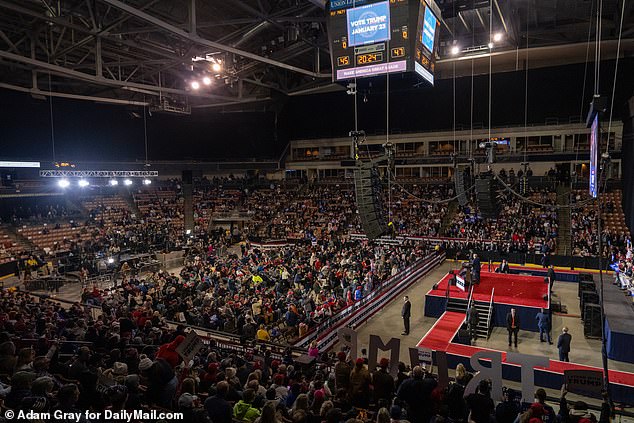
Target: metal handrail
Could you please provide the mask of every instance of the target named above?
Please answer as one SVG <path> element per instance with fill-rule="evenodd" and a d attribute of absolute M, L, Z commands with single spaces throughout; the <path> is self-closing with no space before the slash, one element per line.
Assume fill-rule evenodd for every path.
<path fill-rule="evenodd" d="M 474 287 L 472 283 L 470 286 L 470 290 L 468 299 L 467 308 L 468 309 L 470 308 L 473 300 L 473 293 Z"/>
<path fill-rule="evenodd" d="M 492 314 L 492 307 L 494 295 L 494 292 L 495 288 L 493 287 L 491 294 L 489 308 L 488 314 L 487 329 L 487 340 L 489 336 L 489 331 L 491 318 Z"/>

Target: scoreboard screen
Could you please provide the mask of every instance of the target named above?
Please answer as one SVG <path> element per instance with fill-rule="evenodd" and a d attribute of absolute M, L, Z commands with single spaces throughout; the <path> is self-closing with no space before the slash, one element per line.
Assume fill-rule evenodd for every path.
<path fill-rule="evenodd" d="M 435 53 L 438 40 L 438 35 L 440 31 L 440 23 L 429 5 L 424 0 L 420 0 L 420 4 L 418 16 L 415 46 L 414 70 L 431 84 L 434 84 Z"/>
<path fill-rule="evenodd" d="M 339 81 L 398 72 L 415 72 L 433 84 L 434 56 L 438 43 L 439 25 L 438 15 L 428 2 L 433 4 L 433 0 L 330 0 L 328 10 L 328 30 L 333 68 L 333 81 Z"/>
<path fill-rule="evenodd" d="M 328 12 L 328 29 L 333 67 L 333 80 L 339 81 L 396 72 L 404 72 L 408 70 L 408 62 L 411 56 L 410 9 L 410 0 L 373 1 L 369 0 L 331 0 Z"/>
<path fill-rule="evenodd" d="M 347 21 L 348 46 L 353 47 L 359 45 L 372 44 L 390 39 L 389 23 L 390 19 L 389 1 L 381 2 L 353 8 L 348 10 L 346 15 Z"/>

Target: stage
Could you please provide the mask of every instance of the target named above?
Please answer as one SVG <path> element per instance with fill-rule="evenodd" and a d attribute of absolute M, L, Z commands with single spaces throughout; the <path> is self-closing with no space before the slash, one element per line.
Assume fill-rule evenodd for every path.
<path fill-rule="evenodd" d="M 548 268 L 513 265 L 509 265 L 509 270 L 511 274 L 526 274 L 534 276 L 539 276 L 543 278 L 547 276 Z M 579 272 L 568 270 L 555 269 L 555 280 L 565 282 L 579 282 Z M 499 264 L 491 264 L 491 271 L 495 271 L 499 266 Z M 488 270 L 488 264 L 482 264 L 482 270 Z"/>
<path fill-rule="evenodd" d="M 417 346 L 428 348 L 434 351 L 443 351 L 447 353 L 448 364 L 450 368 L 455 368 L 458 363 L 463 363 L 470 371 L 474 370 L 470 366 L 469 358 L 478 351 L 497 351 L 497 350 L 461 344 L 454 342 L 465 316 L 461 313 L 448 311 L 444 313 L 420 341 Z M 552 389 L 560 389 L 563 382 L 563 375 L 565 370 L 590 370 L 601 371 L 601 369 L 594 367 L 562 362 L 557 360 L 549 360 L 549 367 L 535 367 L 535 385 Z M 634 398 L 634 374 L 620 371 L 609 371 L 609 375 L 612 397 L 613 401 L 631 404 Z M 506 352 L 499 350 L 502 355 L 502 369 L 503 379 L 517 382 L 521 381 L 520 365 L 515 363 L 507 362 Z"/>
<path fill-rule="evenodd" d="M 489 303 L 493 292 L 493 311 L 492 325 L 506 327 L 506 314 L 514 307 L 520 318 L 522 330 L 538 331 L 537 324 L 535 317 L 540 308 L 549 309 L 548 286 L 543 277 L 492 273 L 482 269 L 480 276 L 480 284 L 474 285 L 473 300 Z M 425 296 L 425 316 L 432 317 L 440 317 L 446 309 L 446 298 L 447 288 L 452 275 L 448 274 L 437 284 L 436 289 L 430 290 Z M 467 299 L 469 295 L 468 290 L 463 291 L 453 284 L 449 289 L 449 297 Z"/>
<path fill-rule="evenodd" d="M 619 288 L 612 284 L 613 276 L 604 275 L 604 306 L 606 321 L 605 332 L 607 347 L 608 358 L 619 361 L 634 363 L 634 354 L 630 348 L 634 345 L 634 310 L 632 307 L 632 297 L 626 296 L 624 292 Z"/>

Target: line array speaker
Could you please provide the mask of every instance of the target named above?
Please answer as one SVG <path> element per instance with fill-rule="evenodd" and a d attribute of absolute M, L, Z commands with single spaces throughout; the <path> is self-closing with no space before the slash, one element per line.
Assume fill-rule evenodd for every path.
<path fill-rule="evenodd" d="M 467 206 L 468 200 L 465 191 L 465 170 L 461 168 L 457 167 L 455 170 L 454 179 L 455 189 L 457 197 L 458 202 L 461 207 Z"/>
<path fill-rule="evenodd" d="M 497 218 L 499 213 L 499 205 L 497 199 L 496 185 L 491 176 L 487 177 L 482 177 L 475 180 L 477 206 L 481 215 L 485 218 Z"/>
<path fill-rule="evenodd" d="M 382 199 L 382 189 L 378 169 L 374 166 L 362 166 L 354 170 L 356 198 L 362 226 L 364 232 L 368 239 L 375 239 L 383 235 L 387 232 L 387 225 L 384 217 Z"/>

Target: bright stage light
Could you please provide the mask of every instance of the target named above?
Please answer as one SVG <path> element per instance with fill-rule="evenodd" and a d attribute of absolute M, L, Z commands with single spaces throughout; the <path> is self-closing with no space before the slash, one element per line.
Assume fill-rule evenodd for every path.
<path fill-rule="evenodd" d="M 132 183 L 132 180 L 129 179 L 125 179 L 123 182 L 125 186 L 129 186 L 132 185 L 133 181 Z"/>
<path fill-rule="evenodd" d="M 488 48 L 491 49 L 493 48 L 494 44 L 491 42 L 488 43 Z"/>
<path fill-rule="evenodd" d="M 456 55 L 460 52 L 460 48 L 457 46 L 453 46 L 451 49 L 451 53 L 452 55 Z"/>
<path fill-rule="evenodd" d="M 203 84 L 208 86 L 208 84 L 209 86 L 212 82 L 211 78 L 210 78 L 206 76 L 207 77 L 204 77 L 202 81 L 203 81 Z"/>
<path fill-rule="evenodd" d="M 107 259 L 108 264 L 113 264 L 114 262 L 114 258 L 110 257 Z"/>
<path fill-rule="evenodd" d="M 493 39 L 495 43 L 496 42 L 500 42 L 502 40 L 503 36 L 503 34 L 499 32 L 495 34 Z"/>
<path fill-rule="evenodd" d="M 191 84 L 191 88 L 195 90 L 199 89 L 200 87 L 200 85 L 198 81 L 192 81 Z"/>
<path fill-rule="evenodd" d="M 112 186 L 117 186 L 118 184 L 118 180 L 114 179 L 112 179 L 109 181 L 109 185 Z"/>
<path fill-rule="evenodd" d="M 62 179 L 58 181 L 58 183 L 59 187 L 64 188 L 66 188 L 70 186 L 70 183 L 68 179 Z"/>
<path fill-rule="evenodd" d="M 213 63 L 211 67 L 214 72 L 220 72 L 222 70 L 222 66 L 218 63 Z"/>
<path fill-rule="evenodd" d="M 149 179 L 144 179 L 143 181 L 143 185 L 149 185 L 153 182 Z"/>
<path fill-rule="evenodd" d="M 84 179 L 80 179 L 78 182 L 78 185 L 81 187 L 86 187 L 90 185 L 89 181 L 88 181 Z"/>

